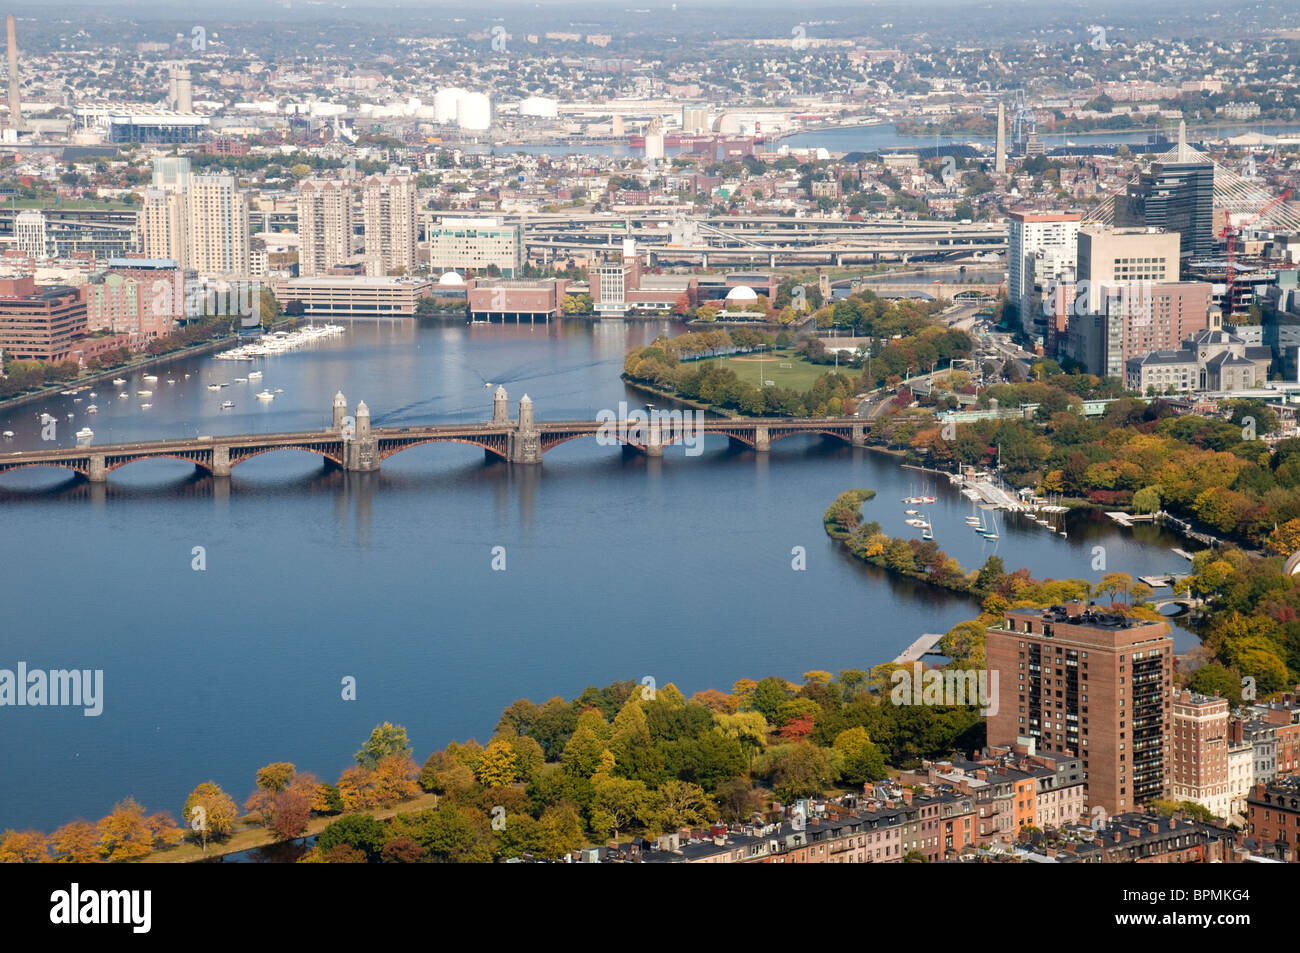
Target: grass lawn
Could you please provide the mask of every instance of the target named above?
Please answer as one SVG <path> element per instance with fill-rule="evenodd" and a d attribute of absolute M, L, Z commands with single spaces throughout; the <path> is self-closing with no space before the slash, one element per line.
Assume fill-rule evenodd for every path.
<path fill-rule="evenodd" d="M 774 352 L 764 351 L 761 363 L 761 376 L 764 381 L 771 381 L 773 386 L 787 388 L 802 392 L 809 390 L 819 376 L 835 371 L 834 364 L 826 365 L 812 364 L 796 355 L 793 350 L 779 350 Z M 718 363 L 734 372 L 742 380 L 758 385 L 760 380 L 760 364 L 758 352 L 752 352 L 688 363 L 713 364 Z M 849 367 L 847 361 L 841 360 L 840 371 L 855 378 L 861 373 L 858 369 Z"/>

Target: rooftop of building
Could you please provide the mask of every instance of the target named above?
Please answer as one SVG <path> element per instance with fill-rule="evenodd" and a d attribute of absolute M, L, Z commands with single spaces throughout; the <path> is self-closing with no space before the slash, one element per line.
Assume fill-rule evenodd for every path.
<path fill-rule="evenodd" d="M 1076 603 L 1073 612 L 1071 606 L 1055 605 L 1043 608 L 1008 609 L 1006 616 L 1031 617 L 1040 619 L 1044 622 L 1085 626 L 1093 628 L 1114 630 L 1136 628 L 1154 624 L 1152 620 L 1103 612 L 1091 604 L 1079 610 Z"/>

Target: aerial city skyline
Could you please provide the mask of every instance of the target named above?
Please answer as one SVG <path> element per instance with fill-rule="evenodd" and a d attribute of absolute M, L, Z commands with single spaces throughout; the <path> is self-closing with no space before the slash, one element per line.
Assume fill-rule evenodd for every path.
<path fill-rule="evenodd" d="M 0 109 L 0 510 L 4 515 L 0 863 L 649 863 L 1216 864 L 1212 915 L 1148 893 L 1153 877 L 1101 902 L 1098 923 L 1152 911 L 1173 925 L 1249 925 L 1256 908 L 1226 871 L 1300 860 L 1300 12 L 1286 5 L 835 5 L 541 4 L 525 8 L 300 4 L 16 7 L 6 18 L 6 101 Z M 50 923 L 108 902 L 56 877 Z M 141 905 L 118 921 L 150 930 Z"/>

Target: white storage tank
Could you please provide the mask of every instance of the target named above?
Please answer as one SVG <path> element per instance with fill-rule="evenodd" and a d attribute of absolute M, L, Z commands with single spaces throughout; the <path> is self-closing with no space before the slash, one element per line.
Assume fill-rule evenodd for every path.
<path fill-rule="evenodd" d="M 537 96 L 529 96 L 522 101 L 519 108 L 520 117 L 545 118 L 556 118 L 558 114 L 558 102 L 552 98 Z"/>
<path fill-rule="evenodd" d="M 466 94 L 466 90 L 456 87 L 438 89 L 434 97 L 434 118 L 437 123 L 450 124 L 456 121 L 459 100 Z"/>
<path fill-rule="evenodd" d="M 461 129 L 469 131 L 485 131 L 491 127 L 491 110 L 489 97 L 482 93 L 465 93 L 458 101 L 456 118 L 457 124 Z"/>

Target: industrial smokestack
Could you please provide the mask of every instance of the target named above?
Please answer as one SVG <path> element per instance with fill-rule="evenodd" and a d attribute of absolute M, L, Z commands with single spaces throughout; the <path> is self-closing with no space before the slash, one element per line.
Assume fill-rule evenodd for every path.
<path fill-rule="evenodd" d="M 1006 172 L 1005 112 L 1004 103 L 998 102 L 995 162 L 995 173 L 1002 174 Z"/>
<path fill-rule="evenodd" d="M 8 91 L 10 122 L 11 127 L 15 129 L 21 128 L 22 123 L 18 68 L 18 54 L 16 36 L 15 17 L 11 14 L 6 17 L 8 60 L 8 71 L 9 87 Z"/>

